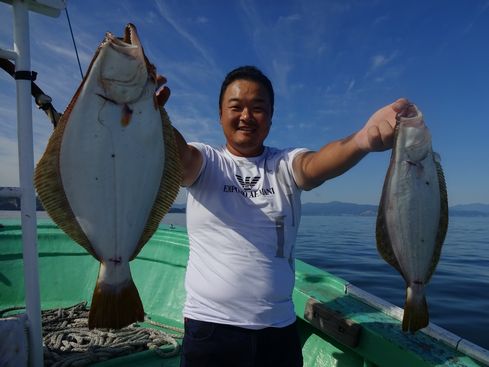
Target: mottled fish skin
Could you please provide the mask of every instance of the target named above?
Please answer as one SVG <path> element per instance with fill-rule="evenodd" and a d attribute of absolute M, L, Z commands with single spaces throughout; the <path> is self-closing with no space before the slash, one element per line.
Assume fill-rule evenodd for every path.
<path fill-rule="evenodd" d="M 108 33 L 96 52 L 84 79 L 50 139 L 46 151 L 36 167 L 35 182 L 40 199 L 53 220 L 71 237 L 90 252 L 101 264 L 89 314 L 89 328 L 119 328 L 144 319 L 144 310 L 130 272 L 129 261 L 135 257 L 157 228 L 158 224 L 171 206 L 178 192 L 181 179 L 181 168 L 171 124 L 166 112 L 155 104 L 156 70 L 146 59 L 135 28 L 132 24 L 127 24 L 123 38 L 119 39 Z"/>
<path fill-rule="evenodd" d="M 398 117 L 395 132 L 394 145 L 388 170 L 386 176 L 378 212 L 376 231 L 377 248 L 383 259 L 400 272 L 406 283 L 406 299 L 402 327 L 404 331 L 414 332 L 428 325 L 429 317 L 424 288 L 431 278 L 439 260 L 442 246 L 448 228 L 448 205 L 445 181 L 438 155 L 432 151 L 430 134 L 423 120 L 423 116 L 416 106 L 412 105 Z"/>

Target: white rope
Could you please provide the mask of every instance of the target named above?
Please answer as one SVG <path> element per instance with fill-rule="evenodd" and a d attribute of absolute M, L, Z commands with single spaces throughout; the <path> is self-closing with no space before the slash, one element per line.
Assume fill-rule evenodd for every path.
<path fill-rule="evenodd" d="M 148 319 L 144 321 L 160 329 L 140 327 L 137 323 L 119 330 L 107 329 L 88 329 L 88 310 L 84 302 L 71 307 L 42 311 L 44 350 L 44 362 L 46 366 L 60 367 L 69 366 L 83 366 L 117 357 L 148 350 L 153 350 L 164 359 L 179 354 L 179 343 L 175 340 L 183 337 L 183 330 L 178 328 L 163 324 Z M 0 311 L 0 315 L 15 309 L 11 308 L 7 310 Z M 172 334 L 164 332 L 161 328 L 176 332 Z"/>

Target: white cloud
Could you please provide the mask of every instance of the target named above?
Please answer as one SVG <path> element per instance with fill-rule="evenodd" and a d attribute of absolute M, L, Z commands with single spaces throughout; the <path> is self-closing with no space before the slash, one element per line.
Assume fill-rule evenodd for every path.
<path fill-rule="evenodd" d="M 280 92 L 280 94 L 286 97 L 290 97 L 290 87 L 288 77 L 293 68 L 293 65 L 285 59 L 279 58 L 275 58 L 277 59 L 273 59 L 271 64 L 275 81 L 275 89 Z"/>
<path fill-rule="evenodd" d="M 376 26 L 390 20 L 391 17 L 388 15 L 381 15 L 374 19 L 374 22 L 373 20 L 372 25 Z"/>
<path fill-rule="evenodd" d="M 397 57 L 399 53 L 396 49 L 389 54 L 381 53 L 375 55 L 370 58 L 370 66 L 364 78 L 368 78 L 375 75 L 375 81 L 382 81 L 386 79 L 389 75 L 391 76 L 395 74 L 394 70 L 398 70 L 400 67 L 393 66 L 393 62 Z M 384 75 L 378 75 L 382 73 Z"/>
<path fill-rule="evenodd" d="M 389 64 L 397 57 L 398 53 L 397 49 L 396 51 L 391 52 L 389 55 L 381 54 L 376 55 L 371 58 L 371 70 L 373 70 L 381 68 Z"/>
<path fill-rule="evenodd" d="M 348 84 L 346 92 L 347 94 L 350 93 L 353 89 L 355 85 L 355 79 L 352 79 Z"/>
<path fill-rule="evenodd" d="M 389 62 L 387 61 L 389 61 L 385 55 L 383 55 L 379 54 L 381 55 L 376 55 L 371 58 L 371 69 L 376 69 L 383 66 Z"/>
<path fill-rule="evenodd" d="M 77 59 L 75 51 L 73 45 L 67 48 L 66 45 L 55 43 L 51 41 L 40 41 L 40 47 L 53 53 L 51 56 L 52 58 L 56 58 L 60 61 L 70 63 L 70 64 L 77 63 Z M 78 50 L 79 57 L 82 65 L 88 65 L 93 57 L 93 52 L 91 53 L 86 52 Z"/>
<path fill-rule="evenodd" d="M 292 24 L 301 20 L 301 16 L 297 14 L 279 17 L 274 23 L 268 23 L 263 20 L 253 0 L 242 0 L 240 4 L 242 12 L 245 16 L 243 20 L 244 28 L 251 39 L 251 42 L 262 64 L 271 66 L 270 77 L 274 83 L 276 93 L 287 98 L 290 96 L 290 87 L 289 74 L 294 68 L 294 57 L 289 43 L 294 41 L 292 37 L 293 31 Z M 284 37 L 288 38 L 288 43 L 283 42 Z"/>
<path fill-rule="evenodd" d="M 167 7 L 163 0 L 157 0 L 156 3 L 158 9 L 161 17 L 163 17 L 175 30 L 180 36 L 193 46 L 193 47 L 206 61 L 211 67 L 216 68 L 216 64 L 210 52 L 204 47 L 202 45 L 181 23 L 175 15 L 170 11 L 170 7 Z"/>
<path fill-rule="evenodd" d="M 197 16 L 196 22 L 200 24 L 206 24 L 210 21 L 209 20 L 208 18 L 203 16 L 199 16 L 198 18 Z"/>
<path fill-rule="evenodd" d="M 302 20 L 302 16 L 299 14 L 295 13 L 287 16 L 280 16 L 278 20 L 278 22 L 285 22 L 290 23 Z"/>

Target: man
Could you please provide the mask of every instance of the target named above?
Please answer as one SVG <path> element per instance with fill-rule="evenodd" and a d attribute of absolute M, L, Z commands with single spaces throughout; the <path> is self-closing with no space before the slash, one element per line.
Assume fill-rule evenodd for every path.
<path fill-rule="evenodd" d="M 187 227 L 190 245 L 190 253 L 185 282 L 187 297 L 184 309 L 185 327 L 181 365 L 186 367 L 282 366 L 302 366 L 301 346 L 295 324 L 295 314 L 292 301 L 292 292 L 294 284 L 294 247 L 300 216 L 300 195 L 303 190 L 310 190 L 350 169 L 369 152 L 391 149 L 396 115 L 409 103 L 406 99 L 401 99 L 373 114 L 362 129 L 351 136 L 328 144 L 316 152 L 305 149 L 277 149 L 265 146 L 264 142 L 271 128 L 274 104 L 274 93 L 270 80 L 255 67 L 244 66 L 230 72 L 222 84 L 219 101 L 220 122 L 226 141 L 226 145 L 218 149 L 199 143 L 188 144 L 176 130 L 177 139 L 184 170 L 182 185 L 188 189 L 187 214 Z M 157 94 L 162 105 L 170 94 L 166 87 Z"/>

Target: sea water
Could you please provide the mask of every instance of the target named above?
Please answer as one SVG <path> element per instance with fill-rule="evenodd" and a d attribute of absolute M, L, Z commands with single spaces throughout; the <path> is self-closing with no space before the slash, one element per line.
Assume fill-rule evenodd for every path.
<path fill-rule="evenodd" d="M 450 217 L 448 231 L 437 268 L 426 289 L 426 293 L 430 315 L 430 321 L 472 342 L 489 350 L 489 217 Z M 402 308 L 405 300 L 405 284 L 400 274 L 383 260 L 377 252 L 375 238 L 375 217 L 347 216 L 302 216 L 296 247 L 297 258 L 336 275 L 361 288 Z M 168 213 L 160 225 L 166 228 L 171 225 L 185 227 L 185 214 Z M 19 212 L 0 211 L 0 219 L 19 217 Z M 42 219 L 47 217 L 44 212 L 39 212 L 37 218 Z"/>
<path fill-rule="evenodd" d="M 430 321 L 472 342 L 489 350 L 489 217 L 451 217 L 447 234 L 438 265 L 426 289 L 426 294 L 430 315 Z M 355 285 L 400 307 L 404 307 L 405 295 L 405 282 L 399 273 L 382 259 L 376 250 L 375 231 L 375 217 L 346 216 L 303 216 L 297 239 L 297 257 L 302 260 L 343 278 Z"/>

